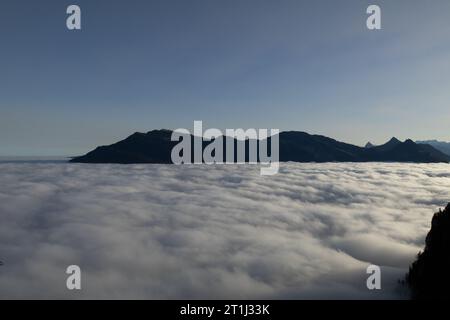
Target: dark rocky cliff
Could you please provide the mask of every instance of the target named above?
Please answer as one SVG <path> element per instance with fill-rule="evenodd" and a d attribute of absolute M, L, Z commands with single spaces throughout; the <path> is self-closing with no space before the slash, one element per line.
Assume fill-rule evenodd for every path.
<path fill-rule="evenodd" d="M 406 277 L 406 281 L 411 289 L 413 299 L 450 299 L 450 202 L 444 211 L 440 211 L 433 216 L 431 229 L 426 238 L 426 245 L 424 251 L 418 255 L 417 260 L 411 266 L 409 272 Z"/>

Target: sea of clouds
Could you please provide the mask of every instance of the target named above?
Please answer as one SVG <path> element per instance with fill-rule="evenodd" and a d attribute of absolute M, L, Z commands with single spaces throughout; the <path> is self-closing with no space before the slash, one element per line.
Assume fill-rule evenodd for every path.
<path fill-rule="evenodd" d="M 302 299 L 407 298 L 405 290 L 399 283 L 415 256 L 423 247 L 433 213 L 450 201 L 450 164 L 305 164 L 283 163 L 277 176 L 261 176 L 258 165 L 183 165 L 97 165 L 60 163 L 50 164 L 0 163 L 0 262 L 0 298 L 196 298 L 217 299 L 271 298 Z M 382 270 L 382 291 L 369 291 L 366 287 L 366 269 L 369 264 L 378 264 Z M 82 269 L 82 291 L 66 290 L 66 267 L 75 264 Z"/>

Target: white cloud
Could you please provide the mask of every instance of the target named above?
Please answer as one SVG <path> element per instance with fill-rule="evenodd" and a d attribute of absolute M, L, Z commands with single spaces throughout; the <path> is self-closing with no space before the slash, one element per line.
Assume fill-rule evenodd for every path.
<path fill-rule="evenodd" d="M 300 164 L 288 163 L 281 166 L 279 175 L 271 177 L 260 176 L 258 166 L 85 165 L 77 164 L 0 164 L 0 260 L 5 263 L 0 268 L 0 298 L 284 298 L 400 298 L 396 281 L 403 276 L 414 256 L 422 247 L 433 213 L 450 201 L 450 166 L 443 164 L 422 165 L 410 164 Z M 366 268 L 370 262 L 382 266 L 382 292 L 370 292 L 365 288 Z M 78 264 L 82 272 L 82 292 L 70 292 L 65 288 L 66 266 Z"/>

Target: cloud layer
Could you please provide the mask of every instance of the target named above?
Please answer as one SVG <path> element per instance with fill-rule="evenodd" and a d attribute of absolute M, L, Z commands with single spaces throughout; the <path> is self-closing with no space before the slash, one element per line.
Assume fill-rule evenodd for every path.
<path fill-rule="evenodd" d="M 0 259 L 4 264 L 0 269 L 0 298 L 225 298 L 402 298 L 406 295 L 396 284 L 423 245 L 432 214 L 450 200 L 450 166 L 443 164 L 422 165 L 406 164 L 282 164 L 279 175 L 271 177 L 260 176 L 258 166 L 95 165 L 61 164 L 0 164 Z M 372 263 L 382 266 L 382 291 L 375 292 L 366 290 L 366 267 Z M 74 263 L 82 268 L 82 291 L 67 291 L 65 268 Z"/>

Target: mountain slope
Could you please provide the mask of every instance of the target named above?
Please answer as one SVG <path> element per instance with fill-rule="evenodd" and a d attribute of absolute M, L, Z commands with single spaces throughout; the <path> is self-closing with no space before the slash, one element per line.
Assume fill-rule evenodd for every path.
<path fill-rule="evenodd" d="M 325 136 L 313 135 L 303 132 L 292 131 L 279 133 L 280 149 L 280 161 L 307 162 L 367 162 L 371 161 L 394 162 L 415 162 L 419 163 L 450 162 L 450 156 L 446 155 L 429 145 L 417 144 L 410 140 L 402 142 L 394 137 L 384 145 L 365 148 L 338 141 Z M 154 130 L 147 133 L 135 133 L 127 138 L 112 145 L 99 147 L 83 156 L 73 158 L 70 162 L 89 163 L 171 163 L 171 150 L 179 142 L 171 141 L 172 130 Z M 248 140 L 246 146 L 246 155 L 248 152 Z M 203 148 L 210 143 L 203 142 Z"/>
<path fill-rule="evenodd" d="M 450 156 L 450 142 L 445 142 L 434 140 L 426 140 L 424 141 L 416 141 L 416 143 L 421 144 L 426 144 L 430 145 L 436 149 Z"/>
<path fill-rule="evenodd" d="M 171 163 L 171 149 L 178 143 L 170 141 L 172 131 L 166 130 L 154 130 L 147 133 L 141 133 L 137 132 L 123 140 L 108 146 L 101 146 L 83 156 L 74 158 L 70 162 L 91 163 L 121 163 L 125 164 L 130 163 Z"/>

